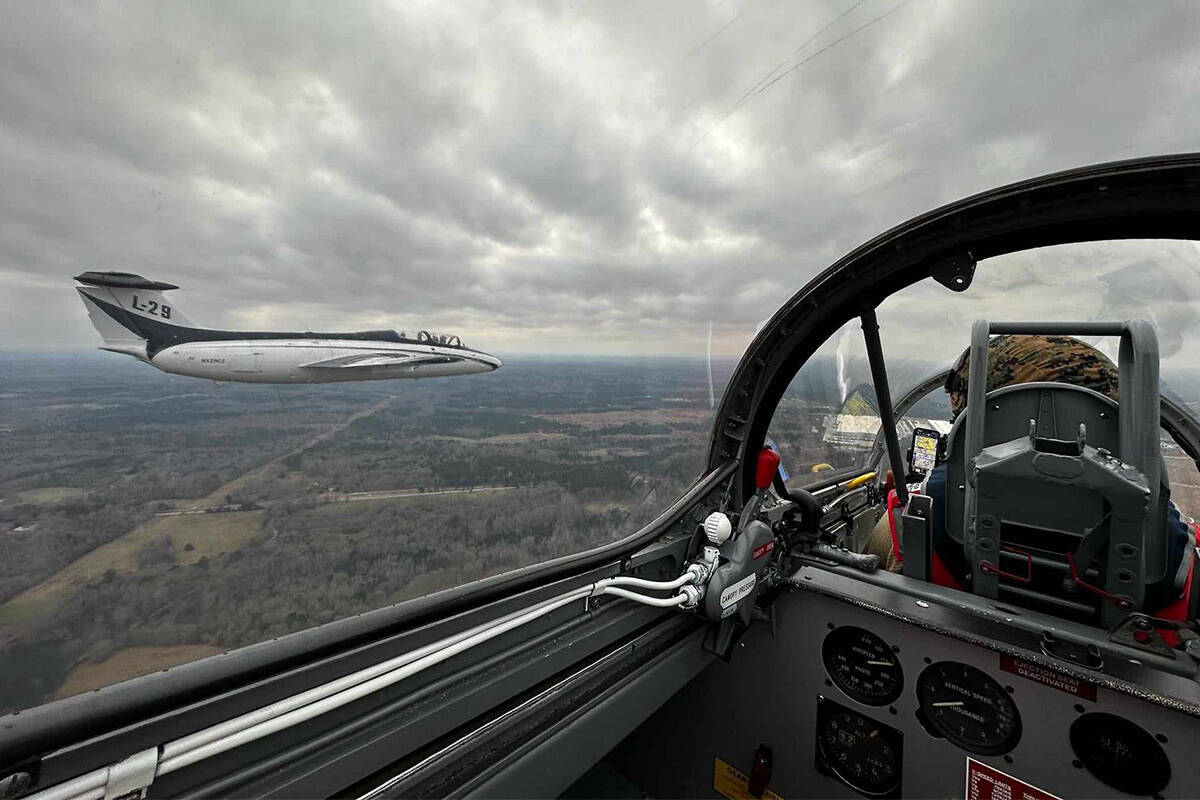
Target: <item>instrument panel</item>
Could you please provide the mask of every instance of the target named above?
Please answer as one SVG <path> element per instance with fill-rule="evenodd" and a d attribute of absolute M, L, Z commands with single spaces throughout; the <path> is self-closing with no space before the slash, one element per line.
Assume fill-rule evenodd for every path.
<path fill-rule="evenodd" d="M 1096 688 L 1085 681 L 1069 681 L 1014 658 L 971 648 L 1000 669 L 990 669 L 951 658 L 934 660 L 932 648 L 905 655 L 910 666 L 916 661 L 916 679 L 907 685 L 901 647 L 892 643 L 897 622 L 866 615 L 878 625 L 828 623 L 820 651 L 826 686 L 841 692 L 836 700 L 825 691 L 817 696 L 815 732 L 816 769 L 866 797 L 903 796 L 905 739 L 942 740 L 964 754 L 968 793 L 972 780 L 1011 781 L 1010 789 L 1025 792 L 1038 789 L 975 758 L 983 756 L 1010 770 L 1026 729 L 1020 702 L 1030 679 L 1094 701 Z M 1070 714 L 1040 724 L 1039 739 L 1052 732 L 1059 740 L 1057 749 L 1071 758 L 1059 767 L 1077 770 L 1118 793 L 1156 797 L 1171 781 L 1171 764 L 1162 744 L 1168 739 L 1162 733 L 1152 734 L 1123 716 L 1095 710 L 1092 704 L 1070 703 Z M 909 707 L 918 725 L 903 725 L 898 707 Z M 1040 755 L 1029 751 L 1022 761 Z"/>
<path fill-rule="evenodd" d="M 919 607 L 919 599 L 892 595 L 879 605 L 904 616 L 939 613 L 937 630 L 883 613 L 861 603 L 877 600 L 856 583 L 813 570 L 810 586 L 777 597 L 774 624 L 751 626 L 728 662 L 718 660 L 658 710 L 619 753 L 621 763 L 650 797 L 730 797 L 714 783 L 714 761 L 749 776 L 757 752 L 770 748 L 774 766 L 762 796 L 830 798 L 834 800 L 883 797 L 1036 798 L 1200 798 L 1200 770 L 1192 768 L 1200 717 L 1114 687 L 1103 674 L 1060 668 L 1043 657 L 1006 645 L 1003 652 L 944 632 L 957 620 L 954 609 Z"/>

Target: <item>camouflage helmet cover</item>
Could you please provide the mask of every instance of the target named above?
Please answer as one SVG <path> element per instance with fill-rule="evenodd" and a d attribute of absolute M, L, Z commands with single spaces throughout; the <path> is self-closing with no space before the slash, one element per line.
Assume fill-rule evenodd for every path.
<path fill-rule="evenodd" d="M 1037 335 L 998 335 L 989 339 L 987 391 L 1015 384 L 1031 382 L 1061 382 L 1092 389 L 1116 401 L 1118 397 L 1118 370 L 1109 358 L 1092 346 L 1072 337 Z M 958 358 L 945 383 L 945 388 L 950 397 L 952 413 L 956 418 L 965 407 L 969 372 L 969 347 Z"/>

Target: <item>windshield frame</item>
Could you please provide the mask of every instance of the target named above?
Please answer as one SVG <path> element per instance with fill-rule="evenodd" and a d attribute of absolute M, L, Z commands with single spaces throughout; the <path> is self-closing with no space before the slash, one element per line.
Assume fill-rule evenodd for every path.
<path fill-rule="evenodd" d="M 745 352 L 728 385 L 713 422 L 708 461 L 710 469 L 734 458 L 742 465 L 735 485 L 734 502 L 741 504 L 754 493 L 754 459 L 747 457 L 761 448 L 779 400 L 796 373 L 828 338 L 854 318 L 870 314 L 887 297 L 930 276 L 957 293 L 969 288 L 979 261 L 1014 252 L 1076 242 L 1140 239 L 1200 240 L 1200 153 L 1191 153 L 1120 161 L 1064 171 L 1005 186 L 949 204 L 897 226 L 855 249 L 809 282 L 771 317 Z M 890 409 L 881 409 L 884 426 L 894 425 Z"/>

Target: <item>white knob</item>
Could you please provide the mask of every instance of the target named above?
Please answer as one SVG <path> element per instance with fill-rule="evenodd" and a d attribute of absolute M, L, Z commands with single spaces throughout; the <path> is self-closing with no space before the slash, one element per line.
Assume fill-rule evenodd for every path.
<path fill-rule="evenodd" d="M 707 538 L 713 545 L 719 545 L 728 540 L 732 533 L 732 526 L 728 517 L 723 512 L 713 512 L 706 519 L 703 526 Z"/>

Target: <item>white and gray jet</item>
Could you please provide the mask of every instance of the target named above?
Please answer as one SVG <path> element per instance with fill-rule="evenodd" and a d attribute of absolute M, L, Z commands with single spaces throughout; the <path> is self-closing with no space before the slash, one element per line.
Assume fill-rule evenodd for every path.
<path fill-rule="evenodd" d="M 494 371 L 502 365 L 497 357 L 465 346 L 457 336 L 420 331 L 410 336 L 390 329 L 343 333 L 223 331 L 193 326 L 162 293 L 179 287 L 130 273 L 89 271 L 76 276 L 78 290 L 92 322 L 104 341 L 101 349 L 130 355 L 165 372 L 223 382 L 303 383 L 453 376 Z"/>

